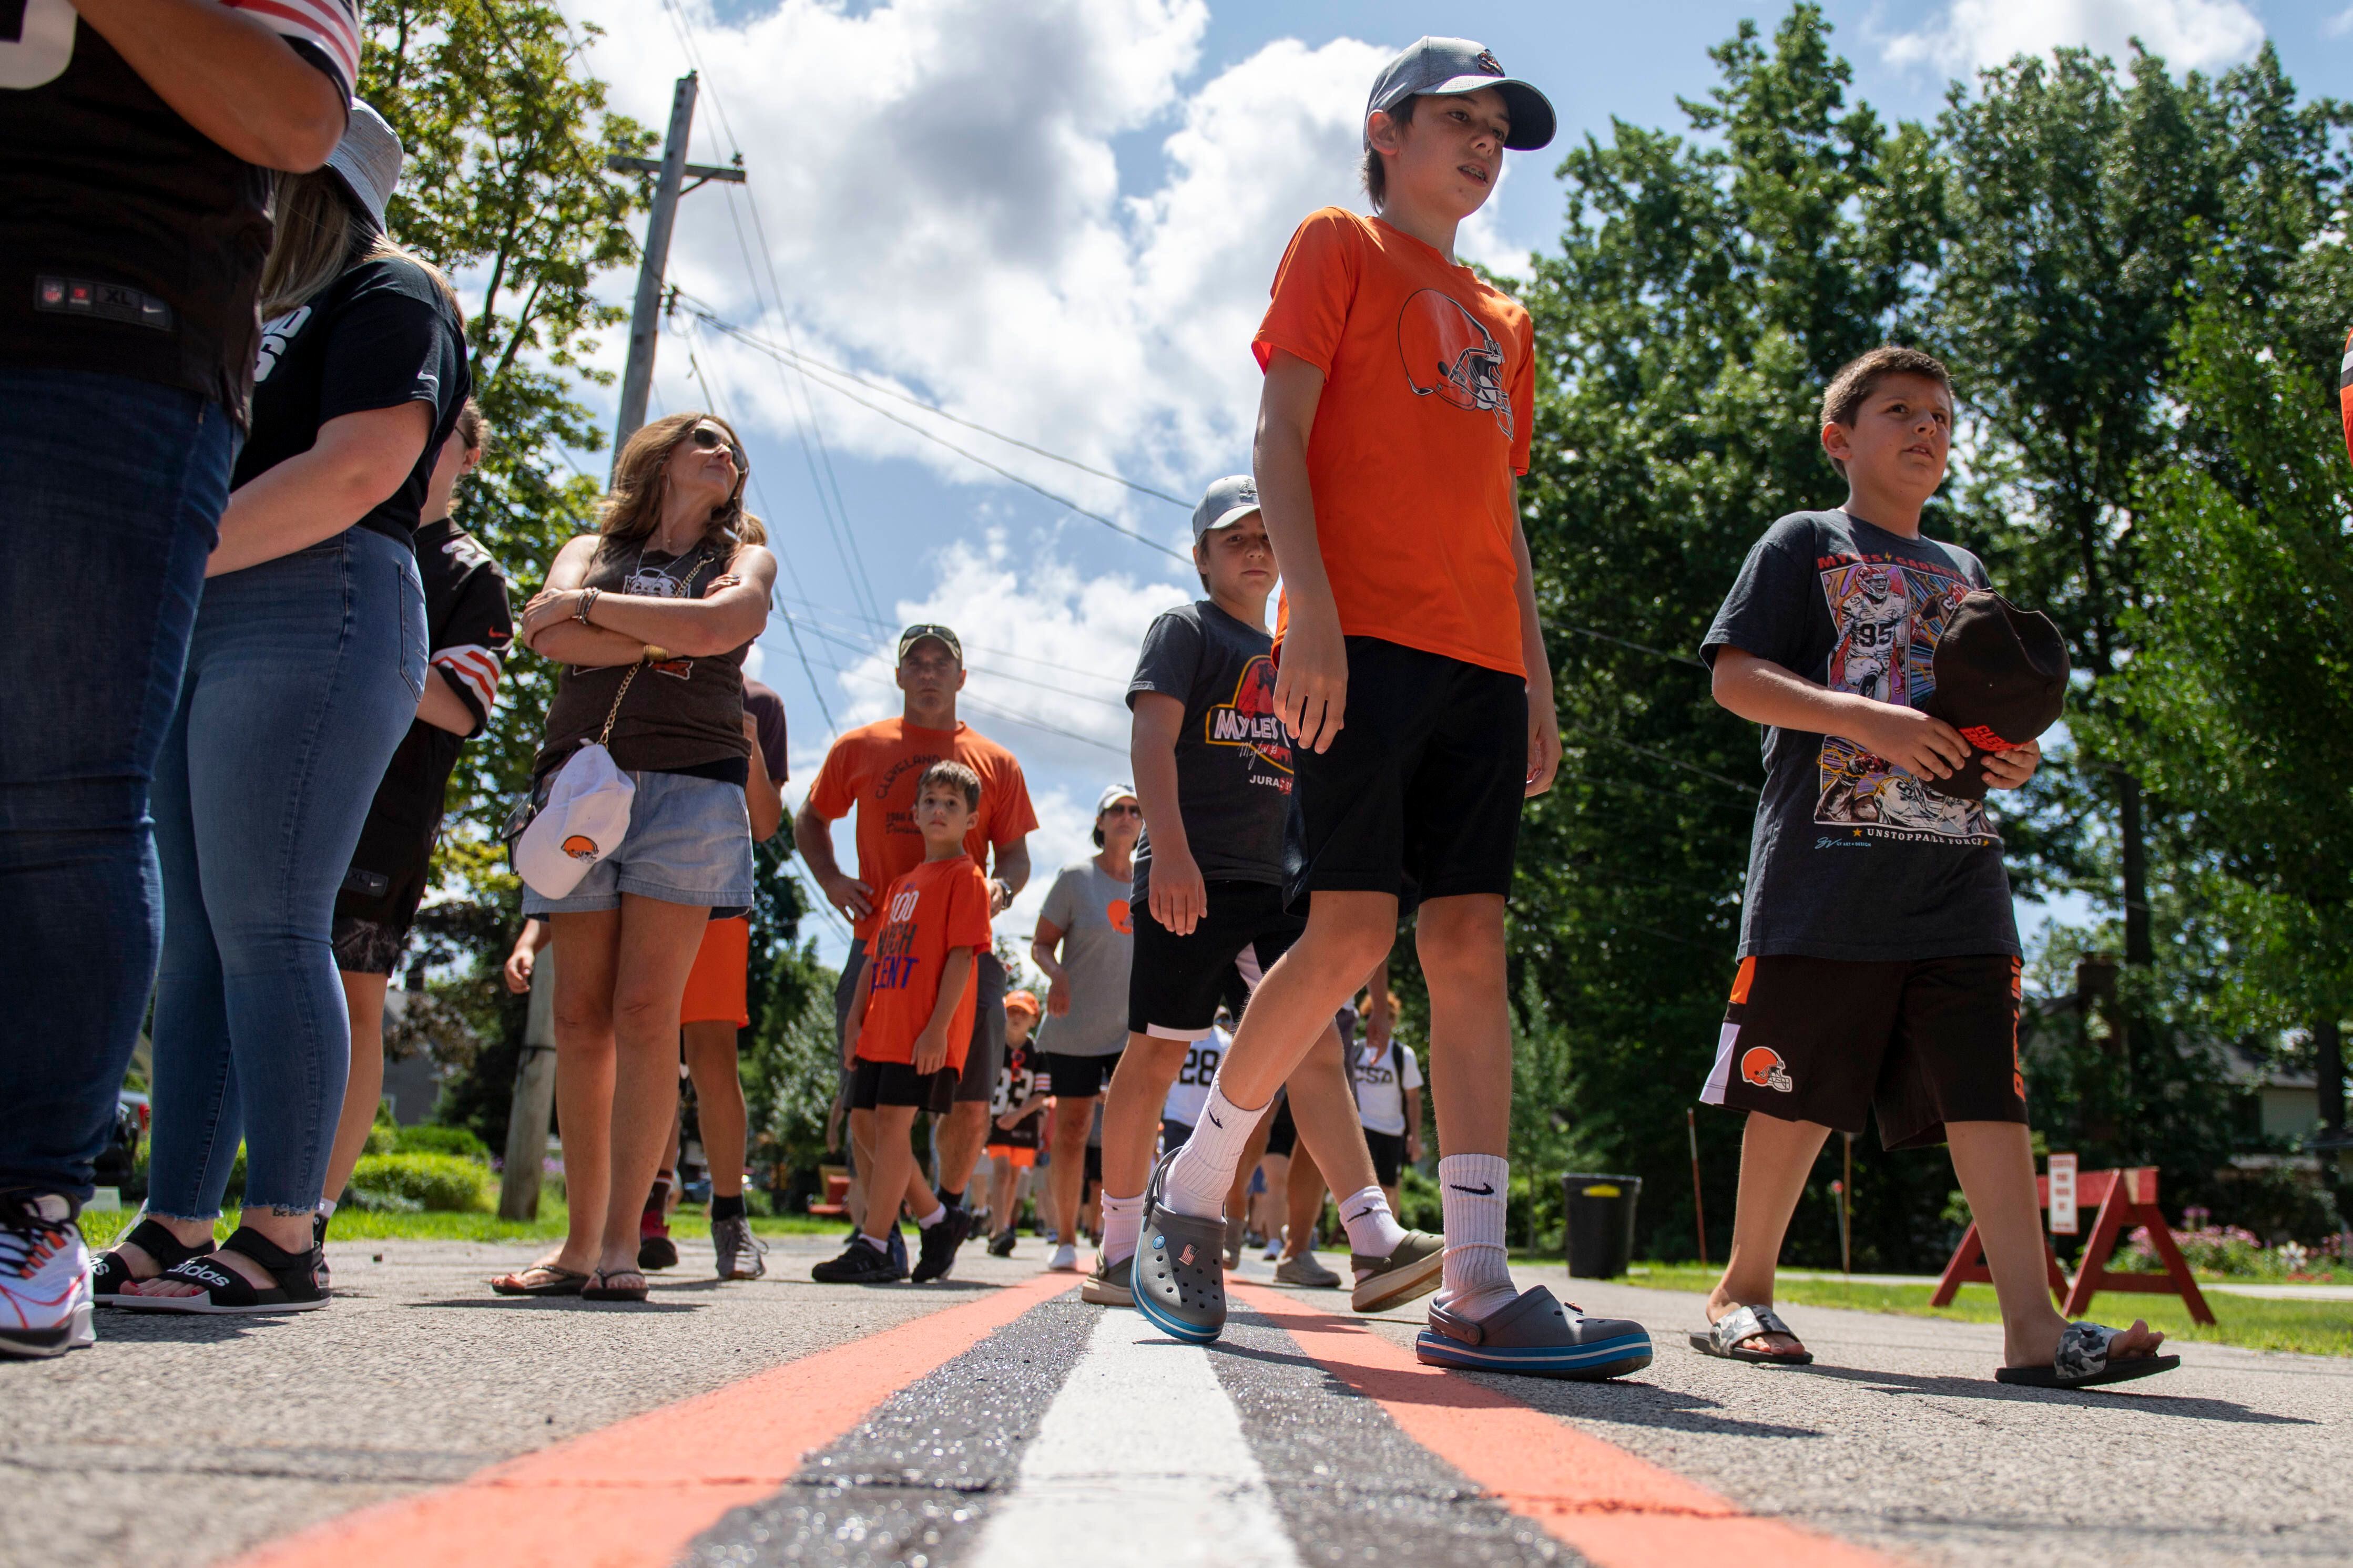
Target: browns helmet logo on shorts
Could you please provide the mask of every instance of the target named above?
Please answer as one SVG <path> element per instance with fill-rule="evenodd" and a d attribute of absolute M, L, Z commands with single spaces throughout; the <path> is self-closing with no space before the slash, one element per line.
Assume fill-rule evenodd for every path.
<path fill-rule="evenodd" d="M 599 853 L 599 847 L 594 839 L 583 835 L 575 834 L 565 838 L 560 847 L 566 855 L 580 860 L 594 860 Z"/>
<path fill-rule="evenodd" d="M 1781 1058 L 1767 1047 L 1755 1047 L 1744 1053 L 1741 1061 L 1741 1072 L 1745 1080 L 1755 1086 L 1786 1093 L 1793 1089 L 1793 1082 Z"/>

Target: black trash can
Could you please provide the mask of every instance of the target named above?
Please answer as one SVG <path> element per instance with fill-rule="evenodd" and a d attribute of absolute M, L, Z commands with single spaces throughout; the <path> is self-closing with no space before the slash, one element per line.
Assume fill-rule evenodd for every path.
<path fill-rule="evenodd" d="M 1630 1258 L 1637 1204 L 1641 1184 L 1640 1177 L 1574 1173 L 1564 1177 L 1567 1268 L 1571 1277 L 1607 1279 L 1624 1275 Z"/>

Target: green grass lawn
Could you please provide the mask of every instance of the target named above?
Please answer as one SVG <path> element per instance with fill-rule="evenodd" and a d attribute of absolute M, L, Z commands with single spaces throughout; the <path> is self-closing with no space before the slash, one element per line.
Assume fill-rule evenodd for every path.
<path fill-rule="evenodd" d="M 491 1213 L 390 1213 L 342 1209 L 333 1220 L 330 1239 L 338 1242 L 370 1240 L 422 1240 L 486 1242 L 523 1242 L 559 1239 L 565 1232 L 566 1208 L 560 1199 L 545 1198 L 536 1221 L 509 1223 Z M 79 1221 L 87 1241 L 95 1251 L 112 1245 L 135 1218 L 133 1210 L 83 1214 Z M 828 1235 L 843 1228 L 839 1220 L 797 1216 L 754 1217 L 752 1229 L 759 1235 Z M 682 1237 L 708 1237 L 709 1223 L 700 1209 L 682 1208 L 671 1217 L 672 1235 Z M 215 1228 L 223 1238 L 234 1228 L 234 1218 L 226 1216 Z"/>
<path fill-rule="evenodd" d="M 2170 1338 L 2222 1343 L 2254 1349 L 2353 1357 L 2353 1301 L 2267 1300 L 2208 1291 L 2207 1300 L 2218 1321 L 2211 1328 L 2194 1324 L 2178 1297 L 2104 1292 L 2093 1301 L 2091 1317 L 2118 1326 L 2140 1316 Z M 1934 1287 L 1869 1285 L 1833 1279 L 1781 1279 L 1777 1286 L 1778 1306 L 1816 1306 L 1984 1322 L 2000 1321 L 1993 1287 L 1982 1284 L 1964 1285 L 1951 1307 L 1937 1309 L 1928 1306 Z M 1650 1264 L 1622 1282 L 1649 1289 L 1708 1292 L 1717 1279 L 1717 1272 L 1687 1265 Z"/>

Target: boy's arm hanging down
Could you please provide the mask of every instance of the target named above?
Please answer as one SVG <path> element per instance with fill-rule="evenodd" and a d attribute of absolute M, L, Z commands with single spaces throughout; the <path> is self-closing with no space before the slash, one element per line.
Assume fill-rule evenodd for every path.
<path fill-rule="evenodd" d="M 1528 747 L 1525 794 L 1529 798 L 1547 792 L 1555 781 L 1561 753 L 1557 712 L 1548 656 L 1533 581 L 1532 558 L 1520 521 L 1518 480 L 1514 479 L 1512 488 L 1514 523 L 1513 547 L 1515 563 L 1515 595 L 1519 612 L 1528 702 Z"/>
<path fill-rule="evenodd" d="M 932 1014 L 913 1044 L 912 1067 L 918 1075 L 935 1073 L 944 1066 L 949 1047 L 947 1029 L 958 1007 L 975 966 L 975 950 L 970 947 L 950 948 L 943 960 L 937 994 Z"/>
<path fill-rule="evenodd" d="M 1131 742 L 1131 773 L 1150 837 L 1151 860 L 1148 906 L 1153 919 L 1176 936 L 1190 935 L 1206 911 L 1205 883 L 1190 848 L 1181 814 L 1179 784 L 1175 752 L 1185 717 L 1185 703 L 1161 691 L 1138 691 L 1134 698 Z"/>
<path fill-rule="evenodd" d="M 854 1058 L 856 1042 L 859 1037 L 868 1005 L 869 991 L 866 982 L 866 971 L 872 959 L 861 956 L 851 980 L 853 1000 L 844 1025 L 841 1050 L 844 1065 L 848 1066 Z"/>
<path fill-rule="evenodd" d="M 1344 722 L 1347 679 L 1346 653 L 1337 609 L 1321 554 L 1308 464 L 1308 442 L 1326 377 L 1313 363 L 1276 348 L 1268 357 L 1253 457 L 1261 513 L 1284 584 L 1287 621 L 1275 695 L 1277 713 L 1298 744 L 1318 752 L 1327 751 Z"/>

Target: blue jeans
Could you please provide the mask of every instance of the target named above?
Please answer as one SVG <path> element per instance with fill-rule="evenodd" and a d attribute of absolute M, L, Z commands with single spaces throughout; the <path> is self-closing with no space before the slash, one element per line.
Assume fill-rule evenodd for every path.
<path fill-rule="evenodd" d="M 126 377 L 0 366 L 0 616 L 16 656 L 0 691 L 0 998 L 7 1022 L 0 1023 L 0 1187 L 89 1196 L 93 1161 L 105 1146 L 155 971 L 161 912 L 150 802 L 150 781 L 174 705 L 237 443 L 226 412 L 197 395 Z"/>
<path fill-rule="evenodd" d="M 198 1220 L 217 1215 L 241 1134 L 248 1149 L 244 1205 L 280 1213 L 308 1213 L 320 1197 L 348 1072 L 349 1021 L 331 942 L 333 904 L 384 770 L 415 716 L 427 667 L 422 589 L 412 550 L 356 527 L 317 546 L 210 581 L 197 619 L 180 700 L 157 766 L 154 812 L 167 916 L 153 1020 L 153 1136 L 148 1207 L 159 1215 Z"/>

